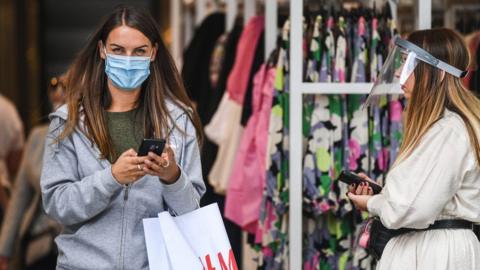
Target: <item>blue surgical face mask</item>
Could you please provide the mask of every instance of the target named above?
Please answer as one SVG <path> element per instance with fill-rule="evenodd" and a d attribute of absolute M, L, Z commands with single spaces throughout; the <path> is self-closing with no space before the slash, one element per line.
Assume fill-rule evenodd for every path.
<path fill-rule="evenodd" d="M 147 79 L 150 73 L 150 67 L 151 57 L 127 56 L 109 54 L 108 55 L 105 48 L 106 59 L 105 64 L 105 71 L 108 77 L 116 87 L 123 90 L 130 91 L 140 87 L 143 82 Z"/>

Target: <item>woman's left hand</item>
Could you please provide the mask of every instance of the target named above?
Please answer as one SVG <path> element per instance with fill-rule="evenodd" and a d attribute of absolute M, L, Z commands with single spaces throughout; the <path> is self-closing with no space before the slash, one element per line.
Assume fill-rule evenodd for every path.
<path fill-rule="evenodd" d="M 358 209 L 362 211 L 368 211 L 367 205 L 368 201 L 372 196 L 373 195 L 357 195 L 349 191 L 347 195 L 352 202 L 355 206 Z"/>
<path fill-rule="evenodd" d="M 175 154 L 173 150 L 170 145 L 166 145 L 165 149 L 161 156 L 157 155 L 153 152 L 149 152 L 148 155 L 149 159 L 145 160 L 143 169 L 146 173 L 151 175 L 158 176 L 161 180 L 163 182 L 167 184 L 172 184 L 177 181 L 181 173 L 175 159 Z"/>

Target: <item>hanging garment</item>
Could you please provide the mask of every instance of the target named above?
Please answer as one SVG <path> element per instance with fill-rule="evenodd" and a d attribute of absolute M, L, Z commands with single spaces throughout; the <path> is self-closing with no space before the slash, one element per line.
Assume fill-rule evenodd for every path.
<path fill-rule="evenodd" d="M 335 52 L 334 41 L 334 36 L 332 30 L 333 24 L 334 22 L 332 17 L 329 17 L 327 23 L 327 27 L 324 44 L 325 48 L 325 58 L 324 56 L 321 63 L 320 74 L 320 82 L 332 82 L 333 77 L 334 65 L 334 58 Z"/>
<path fill-rule="evenodd" d="M 312 37 L 309 48 L 309 56 L 307 60 L 306 79 L 307 82 L 319 82 L 319 66 L 321 62 L 322 48 L 322 43 L 320 34 L 322 22 L 322 16 L 317 16 L 315 20 Z"/>
<path fill-rule="evenodd" d="M 224 46 L 224 54 L 219 72 L 218 79 L 215 87 L 213 87 L 212 97 L 208 104 L 209 110 L 206 114 L 210 115 L 214 115 L 214 113 L 220 104 L 225 91 L 228 76 L 233 66 L 235 59 L 237 46 L 243 27 L 241 23 L 236 23 L 231 31 L 226 38 Z M 202 148 L 202 170 L 204 179 L 208 180 L 208 176 L 216 158 L 218 149 L 217 144 L 210 141 L 208 137 L 206 137 Z M 206 181 L 207 191 L 202 198 L 201 205 L 208 205 L 212 203 L 218 203 L 222 213 L 224 197 L 215 194 L 211 185 Z M 228 226 L 229 221 L 225 221 L 226 226 Z M 232 231 L 227 228 L 227 233 Z"/>
<path fill-rule="evenodd" d="M 211 56 L 217 40 L 225 31 L 225 15 L 221 13 L 213 13 L 204 19 L 204 20 L 196 31 L 194 36 L 191 42 L 183 54 L 184 64 L 182 70 L 182 76 L 187 91 L 190 97 L 197 105 L 197 110 L 203 125 L 209 122 L 211 115 L 209 112 L 209 105 L 213 91 L 209 76 L 209 68 Z"/>
<path fill-rule="evenodd" d="M 382 65 L 378 62 L 381 61 L 378 57 L 382 55 L 378 53 L 378 49 L 380 41 L 380 36 L 378 32 L 378 20 L 377 18 L 373 18 L 372 23 L 372 36 L 370 48 L 370 82 L 374 82 L 375 81 L 378 74 Z"/>
<path fill-rule="evenodd" d="M 355 37 L 356 42 L 355 43 L 355 58 L 352 70 L 352 75 L 351 82 L 366 82 L 366 77 L 365 67 L 367 58 L 366 41 L 366 23 L 364 17 L 360 17 L 358 23 L 358 31 Z"/>
<path fill-rule="evenodd" d="M 240 226 L 248 232 L 253 234 L 257 232 L 258 219 L 262 196 L 263 189 L 265 184 L 266 158 L 266 151 L 268 135 L 268 128 L 273 96 L 273 85 L 275 77 L 275 69 L 267 67 L 263 65 L 255 77 L 255 85 L 253 93 L 253 113 L 245 128 L 235 160 L 231 175 L 227 192 L 225 211 L 225 216 Z"/>
<path fill-rule="evenodd" d="M 212 87 L 212 89 L 216 89 L 218 85 L 218 81 L 222 66 L 225 54 L 225 47 L 228 36 L 228 35 L 229 34 L 225 33 L 220 36 L 215 44 L 215 46 L 211 56 L 209 70 L 210 84 Z"/>
<path fill-rule="evenodd" d="M 312 37 L 309 48 L 309 57 L 305 60 L 307 61 L 306 76 L 306 82 L 319 82 L 320 78 L 320 71 L 323 55 L 324 48 L 323 41 L 323 36 L 322 29 L 323 19 L 321 15 L 316 16 Z M 302 123 L 303 131 L 303 147 L 304 145 L 303 153 L 305 153 L 308 139 L 310 132 L 310 127 L 311 119 L 314 107 L 314 103 L 315 95 L 303 95 Z"/>
<path fill-rule="evenodd" d="M 240 122 L 242 126 L 246 126 L 249 119 L 252 114 L 253 108 L 253 103 L 252 98 L 253 100 L 254 77 L 260 69 L 260 68 L 264 61 L 265 57 L 265 43 L 264 32 L 262 32 L 257 45 L 254 56 L 248 80 L 249 82 L 245 94 L 242 109 L 242 116 Z"/>
<path fill-rule="evenodd" d="M 226 91 L 227 83 L 229 74 L 230 74 L 234 64 L 238 45 L 240 37 L 243 31 L 243 25 L 240 23 L 236 23 L 231 31 L 228 35 L 225 41 L 224 48 L 224 54 L 219 72 L 218 79 L 216 86 L 213 90 L 212 99 L 210 105 L 210 109 L 209 114 L 213 115 L 218 107 L 225 91 Z"/>
<path fill-rule="evenodd" d="M 284 25 L 282 33 L 282 43 L 276 68 L 275 81 L 275 89 L 269 123 L 267 154 L 267 161 L 266 166 L 267 170 L 265 186 L 263 192 L 259 223 L 259 231 L 257 234 L 257 241 L 261 242 L 258 248 L 261 252 L 262 256 L 260 265 L 261 269 L 275 270 L 288 269 L 288 192 L 288 164 L 288 147 L 289 143 L 288 138 L 289 131 L 288 127 L 289 113 L 289 80 L 288 49 L 290 25 L 288 20 Z"/>
<path fill-rule="evenodd" d="M 330 166 L 332 164 L 330 156 L 331 151 L 332 133 L 341 129 L 330 122 L 328 123 L 321 122 L 330 120 L 329 106 L 328 108 L 329 97 L 325 95 L 315 95 L 313 109 L 310 121 L 310 131 L 306 155 L 304 161 L 304 197 L 306 210 L 316 216 L 324 212 L 329 211 L 336 200 L 332 197 L 329 204 L 328 200 L 320 202 L 320 197 L 329 198 L 329 193 L 331 185 Z M 322 64 L 320 68 L 320 82 L 330 82 L 332 77 L 328 73 L 333 69 L 332 60 L 335 56 L 334 37 L 332 32 L 333 20 L 331 16 L 327 23 L 327 27 L 324 56 L 322 54 Z M 319 188 L 317 187 L 318 181 L 322 182 Z"/>
<path fill-rule="evenodd" d="M 304 208 L 309 214 L 304 221 L 308 229 L 304 233 L 306 248 L 306 255 L 304 263 L 304 269 L 317 269 L 318 265 L 322 269 L 346 269 L 346 264 L 351 253 L 351 237 L 352 233 L 351 218 L 346 214 L 351 214 L 352 209 L 346 198 L 347 186 L 339 184 L 336 180 L 341 170 L 346 167 L 345 151 L 348 147 L 346 133 L 345 97 L 341 95 L 316 95 L 314 112 L 312 116 L 311 131 L 307 154 L 304 160 Z"/>
<path fill-rule="evenodd" d="M 340 83 L 346 82 L 346 72 L 347 42 L 345 34 L 345 21 L 343 17 L 340 17 L 338 22 L 339 34 L 337 38 L 336 44 L 335 63 L 334 82 L 342 82 Z"/>
<path fill-rule="evenodd" d="M 243 131 L 240 121 L 242 113 L 242 106 L 247 88 L 250 71 L 257 45 L 264 27 L 264 18 L 260 16 L 251 19 L 245 27 L 238 44 L 235 63 L 227 81 L 227 91 L 220 105 L 212 118 L 212 122 L 205 127 L 205 133 L 207 137 L 218 144 L 218 153 L 214 164 L 208 176 L 209 182 L 217 193 L 224 194 L 227 187 L 233 164 L 234 158 L 238 148 Z M 223 128 L 217 125 L 223 126 L 225 123 L 229 128 Z"/>

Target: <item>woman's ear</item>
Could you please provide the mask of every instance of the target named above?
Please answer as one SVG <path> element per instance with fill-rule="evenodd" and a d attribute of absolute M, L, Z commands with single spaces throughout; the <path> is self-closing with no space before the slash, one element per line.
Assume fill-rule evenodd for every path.
<path fill-rule="evenodd" d="M 154 62 L 155 61 L 158 49 L 158 45 L 156 42 L 152 49 L 151 62 Z"/>
<path fill-rule="evenodd" d="M 106 58 L 105 51 L 105 46 L 104 48 L 103 43 L 100 39 L 100 41 L 98 41 L 98 45 L 99 53 L 101 58 L 104 59 Z"/>

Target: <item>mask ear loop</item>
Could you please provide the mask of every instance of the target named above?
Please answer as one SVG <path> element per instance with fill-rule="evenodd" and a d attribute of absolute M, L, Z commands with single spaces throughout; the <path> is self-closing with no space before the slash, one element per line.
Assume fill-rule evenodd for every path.
<path fill-rule="evenodd" d="M 149 56 L 150 62 L 153 62 L 155 60 L 151 58 L 156 54 L 154 54 L 155 50 L 155 47 L 152 47 L 152 51 L 150 57 Z"/>
<path fill-rule="evenodd" d="M 105 59 L 106 60 L 108 56 L 107 49 L 106 51 L 106 46 L 103 46 L 104 49 Z"/>

